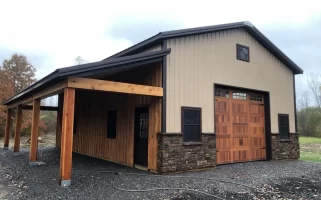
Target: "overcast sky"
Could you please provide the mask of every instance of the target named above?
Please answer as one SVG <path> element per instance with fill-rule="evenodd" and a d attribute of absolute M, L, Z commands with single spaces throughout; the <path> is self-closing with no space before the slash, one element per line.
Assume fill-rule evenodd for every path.
<path fill-rule="evenodd" d="M 241 21 L 249 21 L 253 24 L 304 70 L 305 75 L 297 76 L 297 89 L 299 93 L 306 89 L 305 76 L 313 72 L 321 74 L 321 1 L 309 0 L 310 1 L 280 0 L 259 1 L 255 0 L 213 1 L 181 1 L 168 0 L 156 1 L 145 0 L 125 1 L 121 0 L 113 1 L 70 1 L 38 1 L 26 0 L 18 1 L 0 1 L 0 62 L 15 52 L 25 54 L 37 69 L 37 79 L 41 78 L 55 69 L 73 65 L 75 57 L 80 56 L 90 61 L 96 61 L 101 60 L 113 54 L 161 31 Z"/>

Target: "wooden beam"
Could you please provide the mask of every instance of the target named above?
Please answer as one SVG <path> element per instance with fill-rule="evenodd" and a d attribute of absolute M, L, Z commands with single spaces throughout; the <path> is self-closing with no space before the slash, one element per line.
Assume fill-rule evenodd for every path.
<path fill-rule="evenodd" d="M 61 146 L 60 171 L 60 176 L 61 186 L 69 186 L 71 182 L 72 157 L 73 141 L 73 135 L 74 115 L 75 93 L 75 89 L 71 88 L 65 88 L 64 91 L 63 113 L 62 120 L 62 125 Z"/>
<path fill-rule="evenodd" d="M 18 106 L 16 112 L 16 119 L 14 140 L 14 152 L 19 152 L 20 148 L 20 136 L 22 120 L 22 110 L 20 106 Z"/>
<path fill-rule="evenodd" d="M 40 110 L 51 111 L 58 111 L 58 107 L 50 106 L 40 106 Z M 21 105 L 21 108 L 24 110 L 33 110 L 33 105 Z"/>
<path fill-rule="evenodd" d="M 93 79 L 85 78 L 73 77 L 69 77 L 68 80 L 68 87 L 73 88 L 82 89 L 93 90 L 104 91 L 122 93 L 134 94 L 151 96 L 155 96 L 162 97 L 163 95 L 163 89 L 162 87 L 158 87 L 143 85 L 132 84 L 126 83 L 109 81 Z"/>
<path fill-rule="evenodd" d="M 40 99 L 35 99 L 37 100 L 33 100 L 33 107 L 32 118 L 31 137 L 30 151 L 29 162 L 35 162 L 37 159 L 38 138 L 39 127 L 40 113 Z"/>
<path fill-rule="evenodd" d="M 5 130 L 4 145 L 4 150 L 7 150 L 9 147 L 9 141 L 10 133 L 11 117 L 12 109 L 7 109 L 6 122 Z"/>
<path fill-rule="evenodd" d="M 63 81 L 49 87 L 43 89 L 31 95 L 29 95 L 13 102 L 13 103 L 7 105 L 9 109 L 17 106 L 19 105 L 26 104 L 32 102 L 32 100 L 37 99 L 41 99 L 60 93 L 66 86 L 67 88 L 67 80 L 63 80 Z"/>

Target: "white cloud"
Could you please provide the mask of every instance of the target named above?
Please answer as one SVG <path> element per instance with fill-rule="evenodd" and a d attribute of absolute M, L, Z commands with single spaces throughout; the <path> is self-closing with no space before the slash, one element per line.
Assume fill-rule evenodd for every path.
<path fill-rule="evenodd" d="M 110 27 L 118 23 L 129 22 L 153 23 L 155 19 L 162 19 L 169 22 L 173 20 L 181 23 L 181 27 L 191 27 L 246 20 L 250 21 L 259 28 L 288 26 L 297 27 L 303 26 L 320 13 L 320 1 L 283 1 L 272 0 L 264 2 L 252 0 L 246 1 L 182 1 L 165 0 L 156 2 L 152 1 L 102 1 L 31 1 L 13 1 L 1 1 L 0 24 L 0 48 L 8 49 L 8 51 L 24 53 L 30 55 L 43 55 L 43 59 L 38 66 L 37 78 L 40 78 L 57 68 L 73 65 L 75 57 L 80 56 L 90 61 L 100 60 L 131 45 L 131 41 L 125 38 L 113 37 L 107 34 Z"/>

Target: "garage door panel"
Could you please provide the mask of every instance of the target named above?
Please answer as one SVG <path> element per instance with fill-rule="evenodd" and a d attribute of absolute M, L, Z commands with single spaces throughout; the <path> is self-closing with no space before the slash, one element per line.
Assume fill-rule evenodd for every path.
<path fill-rule="evenodd" d="M 257 148 L 253 148 L 252 150 L 251 148 L 252 160 L 264 160 L 266 157 L 266 149 Z"/>
<path fill-rule="evenodd" d="M 250 153 L 249 150 L 245 149 L 237 149 L 232 151 L 232 156 L 233 162 L 242 162 L 249 161 L 250 155 L 249 157 Z"/>
<path fill-rule="evenodd" d="M 217 139 L 216 144 L 217 149 L 225 149 L 229 150 L 231 147 L 231 136 L 229 135 L 217 135 Z"/>
<path fill-rule="evenodd" d="M 265 136 L 252 136 L 251 139 L 251 144 L 253 148 L 258 147 L 256 148 L 260 147 L 265 148 Z"/>
<path fill-rule="evenodd" d="M 236 124 L 238 125 L 233 124 L 232 131 L 233 129 L 233 134 L 241 134 L 245 135 L 243 134 L 247 134 L 249 133 L 248 126 L 249 125 L 244 125 Z"/>
<path fill-rule="evenodd" d="M 248 137 L 235 137 L 235 135 L 232 139 L 232 144 L 231 144 L 233 148 L 248 148 L 249 144 L 250 146 L 250 141 Z"/>
<path fill-rule="evenodd" d="M 218 113 L 229 113 L 229 101 L 225 98 L 218 98 L 217 100 L 216 98 L 215 108 L 215 112 Z"/>
<path fill-rule="evenodd" d="M 238 91 L 229 90 L 227 96 L 225 92 L 223 97 L 215 97 L 215 129 L 217 136 L 217 141 L 216 145 L 217 149 L 217 164 L 240 162 L 244 162 L 254 160 L 261 160 L 266 158 L 265 139 L 265 125 L 264 104 L 262 95 L 256 95 L 252 98 L 252 94 Z"/>
<path fill-rule="evenodd" d="M 228 150 L 221 150 L 216 152 L 216 157 L 217 163 L 224 164 L 230 163 L 234 162 L 232 160 L 231 152 Z"/>
<path fill-rule="evenodd" d="M 230 119 L 232 119 L 232 123 L 248 123 L 248 116 L 243 114 L 238 115 L 236 114 L 232 114 L 232 118 Z"/>
<path fill-rule="evenodd" d="M 233 100 L 232 103 L 232 111 L 233 115 L 240 114 L 247 114 L 248 112 L 248 106 L 246 101 L 244 100 Z"/>

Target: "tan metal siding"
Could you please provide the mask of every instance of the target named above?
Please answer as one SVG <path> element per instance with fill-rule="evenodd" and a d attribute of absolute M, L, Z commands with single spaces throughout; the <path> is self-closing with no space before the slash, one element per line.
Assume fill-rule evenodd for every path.
<path fill-rule="evenodd" d="M 171 53 L 167 59 L 167 86 L 166 107 L 167 111 L 166 115 L 167 119 L 166 128 L 166 132 L 181 132 L 181 106 L 202 107 L 202 132 L 214 132 L 214 122 L 213 85 L 214 83 L 261 90 L 270 92 L 271 118 L 271 132 L 278 132 L 278 113 L 289 114 L 290 126 L 290 131 L 295 132 L 294 108 L 293 93 L 293 72 L 282 63 L 243 29 L 236 29 L 226 31 L 176 38 L 167 40 L 167 48 L 171 48 Z M 250 62 L 241 61 L 236 59 L 236 43 L 250 47 Z"/>

